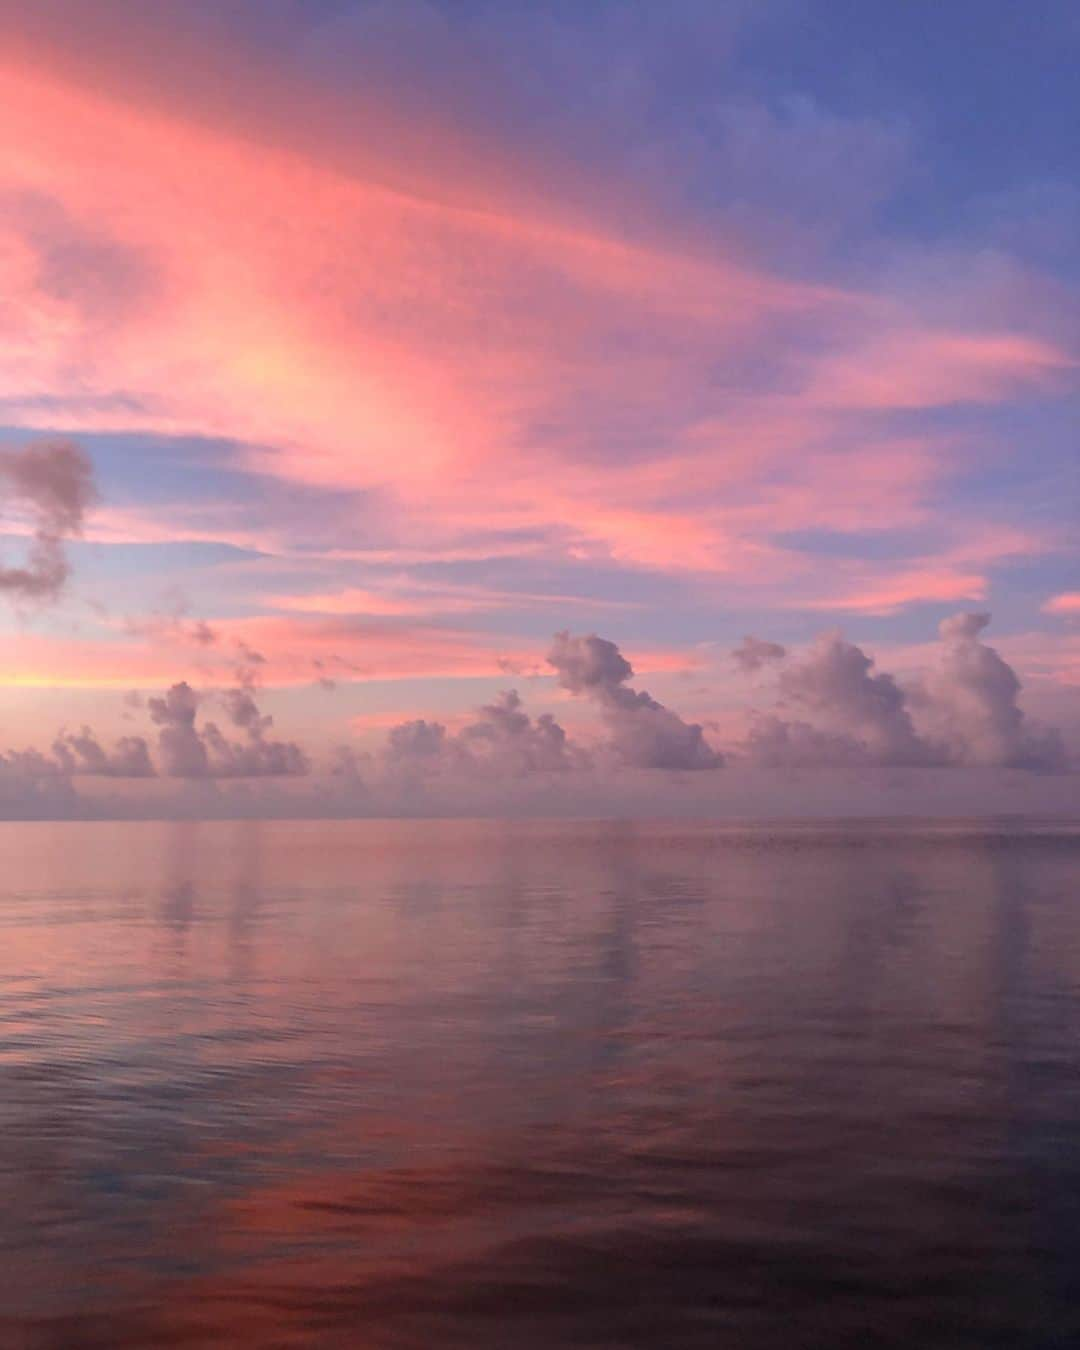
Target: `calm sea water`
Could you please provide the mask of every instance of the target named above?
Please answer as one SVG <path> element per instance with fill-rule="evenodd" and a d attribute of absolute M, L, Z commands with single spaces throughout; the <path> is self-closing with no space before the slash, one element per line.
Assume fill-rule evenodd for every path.
<path fill-rule="evenodd" d="M 0 1344 L 13 1350 L 195 1346 L 524 1350 L 723 1347 L 1074 1347 L 1080 1345 L 1080 827 L 873 824 L 770 827 L 603 824 L 210 823 L 0 826 Z"/>

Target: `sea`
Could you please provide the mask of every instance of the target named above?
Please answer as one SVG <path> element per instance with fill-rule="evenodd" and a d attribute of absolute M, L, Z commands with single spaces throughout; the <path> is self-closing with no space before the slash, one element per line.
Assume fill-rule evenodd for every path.
<path fill-rule="evenodd" d="M 741 823 L 366 820 L 3 824 L 0 832 L 0 1345 L 6 1350 L 157 1350 L 160 1346 L 388 1350 L 760 1350 L 1080 1346 L 1080 823 L 1012 820 Z"/>

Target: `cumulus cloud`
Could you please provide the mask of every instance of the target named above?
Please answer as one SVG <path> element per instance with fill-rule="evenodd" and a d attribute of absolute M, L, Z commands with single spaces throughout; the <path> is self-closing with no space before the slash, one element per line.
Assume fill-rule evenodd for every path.
<path fill-rule="evenodd" d="M 119 778 L 147 778 L 155 776 L 156 772 L 150 757 L 148 744 L 142 736 L 126 736 L 121 738 L 111 750 L 106 750 L 88 727 L 83 726 L 78 733 L 61 733 L 54 742 L 53 753 L 65 772 L 71 775 L 80 774 Z"/>
<path fill-rule="evenodd" d="M 576 636 L 564 630 L 555 635 L 547 660 L 557 670 L 560 685 L 571 693 L 588 698 L 597 704 L 608 728 L 610 749 L 625 766 L 648 769 L 715 769 L 722 763 L 722 756 L 709 745 L 699 724 L 686 722 L 647 693 L 630 688 L 627 682 L 633 675 L 632 667 L 613 642 L 594 635 Z"/>
<path fill-rule="evenodd" d="M 592 755 L 574 741 L 551 713 L 530 714 L 516 689 L 507 689 L 451 727 L 427 717 L 393 726 L 381 750 L 368 754 L 339 746 L 312 783 L 287 787 L 269 780 L 298 778 L 311 772 L 309 756 L 296 742 L 275 739 L 273 719 L 261 709 L 252 666 L 242 668 L 236 687 L 200 693 L 183 681 L 145 703 L 128 696 L 126 707 L 146 713 L 157 730 L 156 757 L 144 737 L 128 734 L 109 747 L 88 727 L 59 733 L 48 754 L 31 749 L 0 753 L 0 816 L 13 819 L 98 814 L 189 813 L 194 802 L 189 790 L 146 792 L 142 787 L 75 790 L 80 778 L 133 779 L 230 780 L 230 788 L 214 788 L 214 813 L 387 814 L 544 814 L 566 810 L 655 809 L 655 769 L 716 768 L 721 755 L 704 740 L 703 731 L 631 684 L 634 669 L 615 643 L 596 636 L 555 635 L 549 659 L 563 689 L 596 705 L 608 733 L 604 746 Z M 838 632 L 825 633 L 801 652 L 777 656 L 779 645 L 749 638 L 738 648 L 770 670 L 771 706 L 763 704 L 742 747 L 747 782 L 782 784 L 783 776 L 768 770 L 901 768 L 925 786 L 949 770 L 954 781 L 1001 781 L 987 770 L 1065 770 L 1069 765 L 1058 733 L 1032 725 L 1020 706 L 1020 678 L 983 638 L 990 616 L 967 612 L 944 621 L 933 666 L 917 680 L 900 681 Z M 667 805 L 705 810 L 726 791 L 689 776 L 670 780 Z"/>
<path fill-rule="evenodd" d="M 945 620 L 940 626 L 937 664 L 926 680 L 904 687 L 889 673 L 876 671 L 873 658 L 835 632 L 820 636 L 804 657 L 781 671 L 776 684 L 782 713 L 758 714 L 743 749 L 753 761 L 767 765 L 831 766 L 846 765 L 930 766 L 972 766 L 1052 770 L 1065 768 L 1066 755 L 1058 732 L 1030 725 L 1019 705 L 1020 681 L 1012 667 L 979 637 L 991 620 L 987 613 L 963 613 Z"/>
<path fill-rule="evenodd" d="M 386 757 L 390 763 L 406 763 L 418 760 L 432 760 L 443 756 L 448 743 L 446 728 L 443 724 L 425 719 L 414 719 L 393 727 L 389 733 L 386 748 Z"/>
<path fill-rule="evenodd" d="M 559 770 L 580 766 L 584 759 L 583 753 L 571 744 L 564 729 L 551 714 L 544 713 L 534 720 L 525 712 L 519 694 L 513 689 L 500 693 L 494 702 L 482 707 L 476 720 L 466 726 L 460 734 L 460 740 L 473 759 L 506 766 L 516 773 Z"/>
<path fill-rule="evenodd" d="M 587 766 L 588 756 L 570 741 L 563 727 L 547 712 L 534 719 L 526 711 L 517 690 L 502 691 L 493 702 L 479 708 L 473 718 L 452 736 L 442 723 L 419 718 L 399 725 L 390 730 L 383 756 L 383 767 L 392 774 L 422 772 L 432 776 L 456 773 L 486 777 L 523 777 L 530 774 L 559 772 Z"/>
<path fill-rule="evenodd" d="M 173 685 L 164 696 L 151 698 L 148 703 L 149 714 L 152 722 L 159 727 L 158 748 L 162 769 L 167 777 L 202 778 L 209 776 L 209 760 L 206 746 L 195 726 L 195 720 L 198 707 L 198 697 L 185 680 Z"/>
<path fill-rule="evenodd" d="M 308 774 L 309 758 L 297 744 L 271 739 L 272 718 L 261 712 L 250 689 L 240 687 L 219 695 L 229 724 L 237 733 L 230 736 L 212 721 L 197 725 L 200 696 L 184 681 L 145 704 L 151 720 L 159 729 L 158 758 L 164 777 L 188 779 L 229 779 L 270 778 Z M 76 780 L 85 776 L 118 780 L 146 780 L 159 775 L 146 738 L 136 735 L 122 736 L 108 749 L 90 727 L 84 725 L 77 731 L 62 730 L 54 739 L 48 754 L 32 748 L 0 752 L 0 819 L 62 818 L 100 813 L 102 797 L 84 797 L 76 790 Z M 108 799 L 106 814 L 140 816 L 142 795 L 131 792 Z M 174 801 L 171 807 L 183 815 L 184 802 Z M 130 706 L 141 706 L 130 694 L 125 702 Z"/>
<path fill-rule="evenodd" d="M 819 768 L 851 767 L 890 762 L 881 758 L 864 742 L 850 734 L 826 730 L 802 720 L 792 720 L 769 714 L 756 715 L 753 725 L 742 749 L 753 763 L 766 767 Z"/>
<path fill-rule="evenodd" d="M 242 686 L 221 695 L 228 722 L 242 734 L 233 740 L 213 721 L 206 721 L 201 728 L 196 724 L 200 697 L 185 681 L 172 686 L 164 696 L 152 698 L 148 704 L 151 720 L 160 727 L 158 742 L 162 768 L 166 776 L 184 778 L 234 778 L 296 776 L 307 774 L 311 766 L 308 757 L 297 743 L 274 740 L 268 736 L 274 719 L 261 713 L 250 688 Z"/>
<path fill-rule="evenodd" d="M 1066 756 L 1059 732 L 1030 724 L 1018 702 L 1021 684 L 1015 672 L 996 650 L 980 640 L 991 619 L 987 612 L 962 613 L 944 620 L 939 628 L 940 652 L 937 666 L 914 699 L 932 735 L 941 745 L 949 763 L 1054 770 L 1064 768 Z"/>
<path fill-rule="evenodd" d="M 805 657 L 780 672 L 779 687 L 782 703 L 802 713 L 814 736 L 796 720 L 767 719 L 751 737 L 751 745 L 775 763 L 781 744 L 797 751 L 798 762 L 803 762 L 812 743 L 816 745 L 825 763 L 867 762 L 894 765 L 926 765 L 935 759 L 934 751 L 916 734 L 905 693 L 891 674 L 874 671 L 874 660 L 835 631 L 819 636 Z"/>
<path fill-rule="evenodd" d="M 155 773 L 146 741 L 138 736 L 125 736 L 107 751 L 92 731 L 84 726 L 76 733 L 60 732 L 48 754 L 33 748 L 0 752 L 0 819 L 40 819 L 65 818 L 84 814 L 86 804 L 76 790 L 74 779 L 79 776 L 97 776 L 117 779 L 154 777 Z"/>
<path fill-rule="evenodd" d="M 767 665 L 781 661 L 786 657 L 786 648 L 778 643 L 761 639 L 751 635 L 745 635 L 740 645 L 732 651 L 732 660 L 743 673 L 755 673 Z"/>
<path fill-rule="evenodd" d="M 86 512 L 97 498 L 91 461 L 83 450 L 67 440 L 42 440 L 13 451 L 0 452 L 0 505 L 8 500 L 20 515 L 27 518 L 33 536 L 23 565 L 0 566 L 0 591 L 23 600 L 52 600 L 60 593 L 71 571 L 64 541 L 81 533 Z"/>

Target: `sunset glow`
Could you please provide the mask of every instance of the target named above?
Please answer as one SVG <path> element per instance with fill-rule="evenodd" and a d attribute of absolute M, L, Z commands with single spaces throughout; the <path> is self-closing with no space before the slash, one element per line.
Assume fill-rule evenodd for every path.
<path fill-rule="evenodd" d="M 64 584 L 10 595 L 0 654 L 11 753 L 41 748 L 71 723 L 70 690 L 98 736 L 157 735 L 135 709 L 183 681 L 209 706 L 240 680 L 322 766 L 363 727 L 414 721 L 422 680 L 427 720 L 453 719 L 517 685 L 532 714 L 573 715 L 585 748 L 602 743 L 605 718 L 561 695 L 546 656 L 554 631 L 597 633 L 617 643 L 659 700 L 738 743 L 783 691 L 742 686 L 729 654 L 747 631 L 797 652 L 833 625 L 865 651 L 929 650 L 939 624 L 960 610 L 992 611 L 999 649 L 1042 653 L 1037 665 L 1016 664 L 1025 715 L 1059 727 L 1072 763 L 1080 717 L 1068 698 L 1075 666 L 1077 315 L 1074 184 L 1053 142 L 1031 170 L 954 111 L 899 47 L 889 95 L 874 103 L 816 63 L 806 32 L 763 7 L 676 5 L 658 47 L 635 7 L 326 4 L 0 4 L 0 451 L 61 439 L 90 456 L 96 497 L 66 537 Z M 30 497 L 4 495 L 3 565 L 19 568 L 35 529 Z M 845 62 L 871 72 L 881 52 L 852 35 Z M 966 136 L 967 178 L 954 175 L 950 136 Z M 28 721 L 17 695 L 39 689 Z"/>

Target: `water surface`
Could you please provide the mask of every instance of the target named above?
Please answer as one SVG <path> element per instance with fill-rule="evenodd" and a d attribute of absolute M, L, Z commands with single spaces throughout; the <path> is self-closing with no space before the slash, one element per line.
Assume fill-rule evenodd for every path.
<path fill-rule="evenodd" d="M 1064 825 L 898 824 L 751 826 L 417 822 L 0 825 L 0 1256 L 5 1274 L 0 1343 L 10 1348 L 216 1346 L 521 1350 L 732 1347 L 1063 1347 L 1080 1345 L 1080 829 Z"/>

